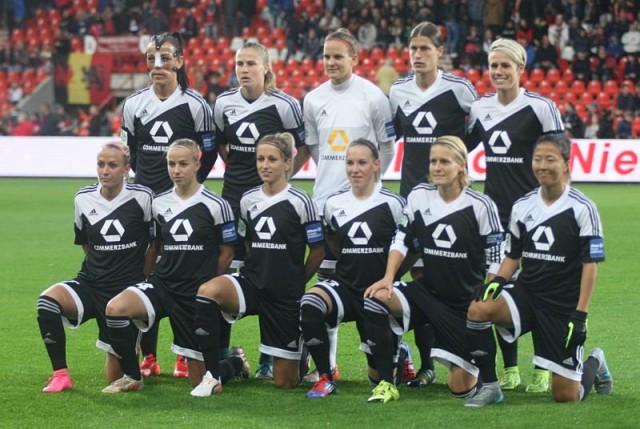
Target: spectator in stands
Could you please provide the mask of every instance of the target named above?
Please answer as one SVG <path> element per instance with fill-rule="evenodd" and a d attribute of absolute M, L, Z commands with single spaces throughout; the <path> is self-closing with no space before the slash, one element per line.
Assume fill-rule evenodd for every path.
<path fill-rule="evenodd" d="M 224 35 L 229 39 L 239 35 L 238 23 L 237 21 L 239 10 L 239 2 L 236 0 L 222 0 L 223 7 L 224 21 Z"/>
<path fill-rule="evenodd" d="M 205 92 L 206 98 L 213 109 L 213 104 L 217 98 L 217 96 L 228 89 L 221 84 L 221 76 L 220 72 L 216 71 L 212 71 L 208 73 L 207 77 L 206 94 Z"/>
<path fill-rule="evenodd" d="M 640 116 L 640 80 L 637 80 L 635 86 L 634 106 L 635 112 L 635 116 Z"/>
<path fill-rule="evenodd" d="M 628 139 L 632 137 L 632 126 L 633 116 L 631 111 L 627 110 L 623 114 L 622 118 L 618 121 L 615 132 L 615 137 L 619 139 Z"/>
<path fill-rule="evenodd" d="M 357 38 L 359 42 L 364 49 L 370 50 L 376 45 L 377 37 L 377 29 L 374 23 L 372 18 L 367 18 L 367 20 L 361 25 L 357 31 Z"/>
<path fill-rule="evenodd" d="M 620 58 L 624 53 L 624 49 L 622 44 L 619 39 L 619 37 L 615 34 L 611 34 L 608 39 L 607 43 L 606 48 L 608 55 L 615 56 L 613 57 Z"/>
<path fill-rule="evenodd" d="M 502 30 L 501 37 L 510 39 L 515 40 L 516 40 L 516 30 L 513 21 L 509 19 L 505 22 L 505 26 Z"/>
<path fill-rule="evenodd" d="M 611 56 L 607 55 L 606 48 L 603 46 L 599 46 L 597 50 L 597 60 L 595 70 L 596 78 L 602 82 L 612 79 L 614 77 L 613 73 L 617 65 L 617 59 Z"/>
<path fill-rule="evenodd" d="M 194 9 L 190 8 L 186 8 L 186 12 L 182 22 L 181 29 L 182 34 L 184 38 L 187 42 L 192 38 L 197 36 L 199 31 L 197 19 L 194 15 Z M 152 34 L 157 34 L 156 32 Z"/>
<path fill-rule="evenodd" d="M 628 54 L 626 57 L 626 63 L 623 72 L 624 79 L 634 81 L 640 80 L 640 53 L 636 54 Z"/>
<path fill-rule="evenodd" d="M 597 138 L 598 133 L 599 129 L 599 115 L 595 112 L 588 112 L 587 123 L 585 127 L 585 133 L 584 138 L 589 139 L 593 139 Z"/>
<path fill-rule="evenodd" d="M 559 51 L 561 51 L 569 42 L 569 28 L 568 24 L 564 20 L 563 14 L 557 14 L 555 17 L 554 23 L 550 25 L 548 29 L 548 33 L 549 43 Z"/>
<path fill-rule="evenodd" d="M 630 91 L 630 87 L 629 83 L 624 81 L 620 88 L 620 92 L 618 95 L 616 103 L 616 115 L 621 115 L 627 111 L 633 112 L 635 109 L 635 99 L 634 95 Z"/>
<path fill-rule="evenodd" d="M 586 51 L 578 51 L 577 55 L 572 64 L 571 68 L 576 79 L 584 81 L 586 84 L 591 78 L 591 64 Z"/>
<path fill-rule="evenodd" d="M 491 30 L 494 35 L 501 33 L 504 22 L 504 0 L 486 0 L 485 4 L 484 13 L 484 24 L 486 28 Z"/>
<path fill-rule="evenodd" d="M 585 128 L 584 123 L 581 119 L 576 112 L 574 103 L 568 102 L 565 105 L 565 113 L 563 116 L 563 120 L 565 127 L 565 133 L 568 138 L 583 138 L 584 136 Z"/>
<path fill-rule="evenodd" d="M 318 29 L 321 34 L 319 35 L 322 37 L 331 32 L 336 30 L 341 27 L 341 22 L 339 18 L 335 15 L 331 9 L 325 6 L 324 14 L 323 15 L 318 22 Z"/>
<path fill-rule="evenodd" d="M 490 48 L 491 45 L 495 39 L 494 33 L 492 29 L 488 28 L 486 28 L 484 32 L 483 45 L 482 45 L 485 55 L 488 55 Z"/>
<path fill-rule="evenodd" d="M 9 88 L 8 93 L 8 100 L 15 106 L 23 97 L 23 90 L 19 82 L 13 81 L 12 81 Z"/>
<path fill-rule="evenodd" d="M 376 82 L 385 95 L 389 96 L 389 91 L 393 83 L 400 78 L 400 75 L 396 69 L 392 65 L 392 59 L 387 58 L 382 66 L 377 70 L 375 78 L 376 78 Z"/>
<path fill-rule="evenodd" d="M 112 134 L 110 129 L 110 125 L 108 120 L 105 114 L 101 111 L 99 106 L 94 104 L 89 107 L 89 115 L 88 119 L 89 123 L 88 132 L 89 136 L 109 136 Z"/>
<path fill-rule="evenodd" d="M 217 22 L 218 14 L 217 5 L 215 1 L 210 1 L 206 8 L 202 12 L 202 20 L 204 27 L 205 35 L 218 41 L 218 27 Z"/>
<path fill-rule="evenodd" d="M 322 55 L 322 41 L 318 35 L 316 28 L 310 27 L 305 35 L 303 39 L 302 46 L 302 52 L 305 57 L 313 59 L 314 61 L 320 59 Z"/>
<path fill-rule="evenodd" d="M 541 41 L 543 36 L 546 35 L 548 38 L 548 26 L 546 22 L 543 17 L 536 16 L 534 20 L 533 33 L 533 39 L 537 42 Z"/>
<path fill-rule="evenodd" d="M 591 50 L 591 42 L 586 30 L 584 27 L 580 26 L 577 31 L 576 36 L 572 38 L 572 45 L 575 52 L 581 52 L 579 51 L 590 52 Z"/>
<path fill-rule="evenodd" d="M 557 63 L 558 57 L 557 52 L 555 47 L 550 44 L 548 35 L 543 35 L 539 46 L 537 47 L 535 57 L 535 67 L 539 67 L 544 69 L 546 71 L 553 68 L 557 68 Z"/>
<path fill-rule="evenodd" d="M 17 122 L 16 126 L 13 128 L 12 133 L 13 136 L 32 136 L 37 134 L 38 128 L 36 122 L 32 118 L 30 114 L 26 112 L 20 112 L 18 115 Z"/>
<path fill-rule="evenodd" d="M 529 43 L 526 39 L 522 38 L 517 40 L 524 48 L 526 52 L 527 56 L 527 60 L 525 66 L 528 71 L 532 70 L 536 61 L 536 56 L 535 47 L 533 43 Z"/>
<path fill-rule="evenodd" d="M 640 53 L 640 32 L 638 29 L 638 22 L 634 20 L 629 26 L 629 30 L 621 36 L 621 40 L 625 53 Z"/>
<path fill-rule="evenodd" d="M 391 32 L 389 19 L 386 17 L 381 17 L 378 25 L 376 45 L 380 47 L 386 51 L 390 44 L 393 43 L 394 38 Z"/>
<path fill-rule="evenodd" d="M 522 18 L 521 17 L 516 34 L 516 40 L 520 40 L 522 39 L 526 40 L 531 45 L 534 39 L 534 34 L 533 30 L 530 26 L 526 19 Z"/>
<path fill-rule="evenodd" d="M 599 124 L 599 128 L 597 134 L 597 139 L 607 139 L 614 138 L 615 136 L 613 128 L 613 113 L 608 109 L 604 109 L 600 117 Z"/>
<path fill-rule="evenodd" d="M 146 25 L 148 28 L 149 34 L 161 34 L 169 30 L 169 22 L 167 16 L 158 7 L 154 7 Z"/>

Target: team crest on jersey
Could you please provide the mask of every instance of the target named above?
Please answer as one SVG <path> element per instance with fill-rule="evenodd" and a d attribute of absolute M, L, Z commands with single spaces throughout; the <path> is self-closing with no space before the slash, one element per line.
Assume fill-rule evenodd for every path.
<path fill-rule="evenodd" d="M 246 145 L 254 145 L 259 138 L 260 134 L 256 126 L 253 122 L 242 122 L 236 132 L 239 142 Z"/>
<path fill-rule="evenodd" d="M 432 234 L 432 237 L 436 246 L 443 248 L 450 249 L 456 241 L 457 237 L 454 231 L 452 226 L 447 224 L 439 224 L 436 228 Z"/>
<path fill-rule="evenodd" d="M 347 235 L 351 240 L 354 245 L 367 245 L 372 235 L 372 232 L 368 226 L 367 222 L 354 222 L 348 232 Z"/>
<path fill-rule="evenodd" d="M 113 220 L 106 220 L 103 226 L 100 231 L 100 233 L 103 237 L 106 242 L 115 242 L 120 241 L 125 232 L 124 228 L 118 219 Z"/>
<path fill-rule="evenodd" d="M 437 125 L 437 121 L 431 111 L 427 112 L 418 112 L 415 118 L 412 123 L 416 131 L 421 134 L 433 134 L 434 130 Z"/>
<path fill-rule="evenodd" d="M 549 251 L 555 240 L 551 227 L 545 226 L 539 226 L 532 235 L 532 239 L 536 250 L 541 251 Z"/>
<path fill-rule="evenodd" d="M 188 219 L 177 219 L 172 226 L 170 232 L 175 242 L 184 242 L 188 241 L 193 232 L 193 228 L 190 223 Z"/>
<path fill-rule="evenodd" d="M 507 153 L 512 144 L 508 134 L 506 131 L 494 131 L 491 136 L 489 140 L 488 144 L 492 149 L 492 153 L 501 155 Z"/>
<path fill-rule="evenodd" d="M 149 133 L 153 140 L 157 143 L 168 143 L 173 135 L 173 131 L 169 123 L 165 121 L 156 121 L 153 125 Z"/>

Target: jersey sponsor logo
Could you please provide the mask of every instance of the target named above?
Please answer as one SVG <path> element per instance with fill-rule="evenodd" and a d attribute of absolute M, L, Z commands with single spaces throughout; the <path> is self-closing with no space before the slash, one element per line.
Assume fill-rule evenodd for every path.
<path fill-rule="evenodd" d="M 188 241 L 193 232 L 193 229 L 188 219 L 177 219 L 171 227 L 170 232 L 175 242 L 184 242 Z"/>
<path fill-rule="evenodd" d="M 256 233 L 261 240 L 271 240 L 276 231 L 275 224 L 272 217 L 261 217 L 258 221 L 255 228 Z"/>
<path fill-rule="evenodd" d="M 318 242 L 323 240 L 323 232 L 322 227 L 320 223 L 313 223 L 306 226 L 305 228 L 308 242 L 313 243 Z"/>
<path fill-rule="evenodd" d="M 491 136 L 489 140 L 488 144 L 494 154 L 503 155 L 507 153 L 512 144 L 508 134 L 506 131 L 494 131 Z"/>
<path fill-rule="evenodd" d="M 222 240 L 226 243 L 235 241 L 237 238 L 237 233 L 234 223 L 229 223 L 231 224 L 224 225 L 222 229 Z"/>
<path fill-rule="evenodd" d="M 107 242 L 116 242 L 120 241 L 125 232 L 124 228 L 118 219 L 114 220 L 106 220 L 99 233 L 103 236 L 103 239 Z"/>
<path fill-rule="evenodd" d="M 432 134 L 437 126 L 437 121 L 431 111 L 427 112 L 418 112 L 412 123 L 415 130 L 420 134 Z"/>
<path fill-rule="evenodd" d="M 493 245 L 501 243 L 503 240 L 503 236 L 500 232 L 495 234 L 489 234 L 487 237 L 486 241 L 488 245 Z"/>
<path fill-rule="evenodd" d="M 553 232 L 551 228 L 547 226 L 539 226 L 532 235 L 532 239 L 536 250 L 541 251 L 549 251 L 555 240 Z"/>
<path fill-rule="evenodd" d="M 154 142 L 159 143 L 168 143 L 171 138 L 173 134 L 173 131 L 169 123 L 165 121 L 156 121 L 153 125 L 150 131 L 150 134 Z"/>
<path fill-rule="evenodd" d="M 335 152 L 344 152 L 349 142 L 347 134 L 344 130 L 332 130 L 328 138 L 328 143 L 331 150 Z"/>
<path fill-rule="evenodd" d="M 604 258 L 605 254 L 604 253 L 604 246 L 603 239 L 601 238 L 595 238 L 590 240 L 589 248 L 590 256 L 591 258 L 595 259 L 599 259 Z"/>
<path fill-rule="evenodd" d="M 259 138 L 260 134 L 256 126 L 253 122 L 242 122 L 238 128 L 236 134 L 240 143 L 247 145 L 254 145 Z"/>
<path fill-rule="evenodd" d="M 94 249 L 98 251 L 116 251 L 125 250 L 138 247 L 137 246 L 137 242 L 133 241 L 135 242 L 117 244 L 103 245 L 94 245 Z"/>
<path fill-rule="evenodd" d="M 125 146 L 128 146 L 128 136 L 127 132 L 123 129 L 122 128 L 120 135 L 120 139 L 121 143 Z"/>
<path fill-rule="evenodd" d="M 372 235 L 372 232 L 368 226 L 367 222 L 354 222 L 349 230 L 347 234 L 351 241 L 355 245 L 367 245 Z"/>
<path fill-rule="evenodd" d="M 393 121 L 388 121 L 390 122 L 385 123 L 385 128 L 386 136 L 389 138 L 394 138 L 395 140 L 395 130 L 394 126 Z"/>
<path fill-rule="evenodd" d="M 450 249 L 456 241 L 457 237 L 452 226 L 447 224 L 438 224 L 438 225 L 432 234 L 432 237 L 436 246 L 443 248 Z"/>

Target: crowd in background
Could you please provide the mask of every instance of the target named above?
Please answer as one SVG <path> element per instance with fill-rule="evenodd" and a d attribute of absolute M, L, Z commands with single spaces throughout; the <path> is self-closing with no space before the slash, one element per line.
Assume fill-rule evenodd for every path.
<path fill-rule="evenodd" d="M 528 54 L 527 69 L 572 69 L 576 80 L 603 82 L 612 79 L 622 82 L 615 105 L 608 109 L 599 109 L 596 103 L 587 106 L 586 114 L 578 115 L 572 102 L 563 105 L 565 124 L 573 137 L 602 138 L 629 138 L 633 136 L 632 123 L 640 114 L 640 6 L 633 0 L 380 0 L 367 1 L 359 0 L 223 0 L 211 1 L 203 8 L 198 0 L 155 0 L 142 2 L 130 0 L 80 0 L 86 9 L 74 7 L 74 0 L 3 1 L 1 26 L 9 32 L 19 27 L 39 9 L 60 9 L 62 14 L 59 37 L 92 35 L 149 34 L 178 30 L 187 40 L 202 33 L 211 38 L 243 36 L 243 30 L 259 19 L 284 30 L 288 57 L 322 60 L 323 36 L 340 27 L 348 28 L 358 39 L 364 49 L 406 47 L 408 32 L 419 22 L 430 21 L 440 25 L 446 35 L 445 60 L 453 69 L 485 69 L 488 47 L 498 37 L 514 38 L 524 46 Z M 111 135 L 119 130 L 117 107 L 90 106 L 83 110 L 58 105 L 44 107 L 36 114 L 28 114 L 15 109 L 0 120 L 0 133 L 14 135 Z M 15 46 L 4 40 L 0 45 L 0 68 L 5 71 L 28 68 L 51 68 L 51 57 L 56 48 L 30 51 L 23 45 Z M 220 70 L 212 70 L 194 87 L 202 89 L 203 95 L 213 103 L 217 94 L 235 82 L 222 82 Z M 19 86 L 9 89 L 9 101 L 17 103 L 22 97 Z"/>

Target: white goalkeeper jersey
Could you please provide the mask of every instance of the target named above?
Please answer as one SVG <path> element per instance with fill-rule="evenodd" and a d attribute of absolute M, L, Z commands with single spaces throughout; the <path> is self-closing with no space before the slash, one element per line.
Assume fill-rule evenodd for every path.
<path fill-rule="evenodd" d="M 306 136 L 306 142 L 308 146 L 318 145 L 317 171 L 313 194 L 313 199 L 321 213 L 327 198 L 336 191 L 349 186 L 345 162 L 347 145 L 354 139 L 365 138 L 377 144 L 379 149 L 395 143 L 395 135 L 389 101 L 382 91 L 372 83 L 354 74 L 351 79 L 340 85 L 333 85 L 329 80 L 309 93 L 304 100 L 303 111 Z"/>

